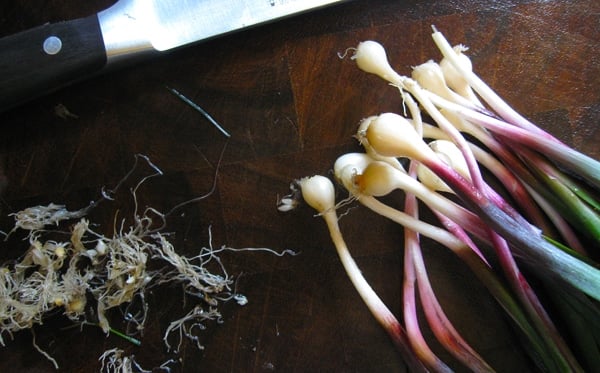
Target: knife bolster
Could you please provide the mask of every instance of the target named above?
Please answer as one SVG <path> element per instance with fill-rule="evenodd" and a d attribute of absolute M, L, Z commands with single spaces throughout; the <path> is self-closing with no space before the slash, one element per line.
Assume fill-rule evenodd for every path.
<path fill-rule="evenodd" d="M 140 2 L 132 1 L 118 1 L 114 5 L 107 9 L 98 13 L 99 22 L 107 57 L 107 66 L 111 68 L 134 62 L 139 59 L 146 57 L 157 52 L 150 42 L 148 34 L 153 25 L 143 23 L 149 16 L 144 13 L 146 10 L 146 4 L 139 5 Z"/>

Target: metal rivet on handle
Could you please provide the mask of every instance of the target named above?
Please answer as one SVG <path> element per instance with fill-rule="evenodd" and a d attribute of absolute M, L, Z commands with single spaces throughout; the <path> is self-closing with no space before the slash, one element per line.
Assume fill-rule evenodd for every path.
<path fill-rule="evenodd" d="M 43 43 L 43 48 L 44 52 L 50 55 L 54 55 L 60 52 L 60 51 L 62 47 L 62 43 L 61 39 L 55 36 L 51 36 L 47 38 L 46 38 Z"/>

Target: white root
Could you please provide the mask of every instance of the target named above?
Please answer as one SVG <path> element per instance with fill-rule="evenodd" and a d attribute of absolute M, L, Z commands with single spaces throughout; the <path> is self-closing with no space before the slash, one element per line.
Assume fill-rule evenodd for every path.
<path fill-rule="evenodd" d="M 193 331 L 206 329 L 206 326 L 202 323 L 208 320 L 217 320 L 219 323 L 221 319 L 221 315 L 215 308 L 211 307 L 207 310 L 204 310 L 201 306 L 197 306 L 187 314 L 179 319 L 171 322 L 164 335 L 163 339 L 166 346 L 169 351 L 173 350 L 176 354 L 179 352 L 184 339 L 186 338 L 195 343 L 196 347 L 200 350 L 204 350 L 204 346 L 201 343 L 198 335 Z M 168 340 L 171 333 L 176 333 L 178 337 L 178 342 L 174 350 Z"/>
<path fill-rule="evenodd" d="M 100 372 L 121 373 L 131 373 L 135 372 L 144 373 L 150 373 L 153 371 L 144 369 L 135 361 L 135 357 L 132 355 L 128 357 L 122 349 L 114 348 L 106 351 L 100 356 L 99 360 L 101 363 L 101 367 Z"/>
<path fill-rule="evenodd" d="M 137 155 L 136 162 L 144 159 L 151 169 L 151 174 L 142 178 L 131 191 L 134 204 L 132 224 L 128 225 L 124 219 L 110 238 L 91 229 L 90 221 L 85 217 L 98 202 L 91 203 L 88 207 L 75 211 L 68 211 L 64 205 L 53 204 L 28 208 L 14 214 L 15 224 L 7 236 L 20 229 L 25 231 L 30 246 L 20 259 L 0 267 L 0 345 L 5 346 L 5 337 L 12 338 L 13 333 L 40 325 L 49 312 L 59 310 L 76 323 L 99 325 L 105 333 L 114 332 L 109 322 L 109 310 L 121 307 L 127 325 L 127 333 L 142 334 L 148 311 L 145 295 L 149 287 L 167 283 L 179 283 L 184 285 L 187 294 L 200 298 L 200 302 L 185 316 L 170 323 L 164 335 L 164 343 L 171 349 L 168 339 L 173 332 L 180 336 L 175 348 L 178 352 L 184 340 L 190 340 L 201 350 L 199 331 L 205 328 L 204 322 L 210 320 L 220 322 L 221 316 L 217 308 L 219 302 L 233 299 L 240 305 L 247 304 L 247 298 L 231 289 L 233 281 L 218 255 L 224 251 L 263 251 L 280 256 L 295 253 L 288 250 L 280 252 L 265 248 L 234 249 L 224 246 L 214 250 L 211 235 L 209 247 L 202 247 L 197 255 L 190 257 L 179 254 L 163 231 L 167 215 L 149 207 L 139 213 L 136 193 L 141 185 L 151 177 L 163 174 L 146 156 Z M 126 356 L 122 350 L 111 349 L 100 356 L 103 371 L 119 372 L 144 371 L 131 356 Z M 71 221 L 70 237 L 67 243 L 53 240 L 53 236 L 65 234 L 66 230 L 59 230 L 65 221 Z M 133 172 L 133 170 L 111 190 L 103 190 L 101 200 L 113 200 L 116 191 Z M 34 343 L 34 347 L 56 366 L 57 362 Z M 160 264 L 158 270 L 149 268 L 152 261 Z M 166 371 L 171 360 L 160 367 Z M 94 320 L 87 320 L 89 314 L 95 314 Z M 45 230 L 52 225 L 54 230 Z"/>

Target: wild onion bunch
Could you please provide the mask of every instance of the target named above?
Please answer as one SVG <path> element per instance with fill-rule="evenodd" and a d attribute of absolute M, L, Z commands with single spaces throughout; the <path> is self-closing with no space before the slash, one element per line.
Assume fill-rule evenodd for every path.
<path fill-rule="evenodd" d="M 420 247 L 420 235 L 436 240 L 458 256 L 490 292 L 520 333 L 526 350 L 542 371 L 580 371 L 597 369 L 600 364 L 600 268 L 593 259 L 600 247 L 600 162 L 570 147 L 519 114 L 474 73 L 464 45 L 453 46 L 434 28 L 432 37 L 444 57 L 439 62 L 429 61 L 414 68 L 410 77 L 398 74 L 389 64 L 383 46 L 374 41 L 361 42 L 354 50 L 353 60 L 362 71 L 378 75 L 399 91 L 409 114 L 385 113 L 362 119 L 356 136 L 366 151 L 341 155 L 334 164 L 335 179 L 350 193 L 351 197 L 369 209 L 403 226 L 404 231 L 403 314 L 396 316 L 382 303 L 354 263 L 338 226 L 333 182 L 322 176 L 306 177 L 296 182 L 304 200 L 325 219 L 342 262 L 351 280 L 373 314 L 392 337 L 412 371 L 450 371 L 449 366 L 432 352 L 421 332 L 416 312 L 419 299 L 430 327 L 438 341 L 460 362 L 473 371 L 494 371 L 492 367 L 476 352 L 454 327 L 437 300 Z M 379 198 L 399 189 L 406 195 L 402 206 L 392 206 Z M 439 222 L 422 221 L 418 215 L 418 203 L 426 204 Z"/>

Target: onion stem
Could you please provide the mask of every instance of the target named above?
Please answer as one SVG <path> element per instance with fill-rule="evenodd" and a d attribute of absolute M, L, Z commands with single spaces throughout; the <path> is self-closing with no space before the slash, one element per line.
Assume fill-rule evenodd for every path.
<path fill-rule="evenodd" d="M 438 340 L 449 352 L 466 366 L 474 371 L 483 372 L 492 372 L 493 370 L 468 344 L 455 329 L 445 314 L 436 297 L 428 277 L 419 242 L 418 234 L 405 227 L 405 245 L 407 264 L 413 267 L 419 291 L 421 301 L 428 322 L 434 334 Z M 409 193 L 405 197 L 405 211 L 408 215 L 418 219 L 418 205 L 416 197 Z M 411 162 L 409 173 L 409 177 L 416 177 L 416 168 L 418 164 L 415 162 Z"/>

